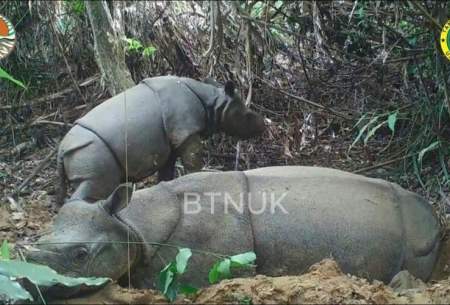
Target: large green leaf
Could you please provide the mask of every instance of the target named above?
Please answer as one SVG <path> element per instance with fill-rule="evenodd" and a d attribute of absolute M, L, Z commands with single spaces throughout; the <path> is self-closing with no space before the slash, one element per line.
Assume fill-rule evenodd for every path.
<path fill-rule="evenodd" d="M 192 255 L 192 253 L 190 249 L 188 248 L 181 248 L 183 249 L 179 249 L 179 252 L 176 257 L 176 264 L 177 272 L 178 274 L 182 274 L 185 272 L 187 265 L 188 261 Z"/>
<path fill-rule="evenodd" d="M 23 89 L 27 89 L 25 85 L 20 81 L 11 76 L 11 75 L 0 67 L 0 78 L 6 79 L 23 88 Z"/>
<path fill-rule="evenodd" d="M 172 262 L 167 265 L 166 265 L 164 269 L 160 271 L 159 278 L 159 282 L 158 289 L 171 301 L 172 301 L 176 298 L 177 292 L 176 285 L 176 278 L 177 270 L 176 263 Z"/>
<path fill-rule="evenodd" d="M 231 273 L 230 269 L 231 265 L 231 259 L 227 258 L 215 263 L 211 269 L 208 275 L 208 279 L 211 284 L 217 283 L 219 280 L 224 279 L 231 277 Z"/>
<path fill-rule="evenodd" d="M 12 303 L 21 302 L 29 300 L 29 301 L 33 301 L 33 298 L 30 293 L 26 290 L 18 283 L 9 279 L 7 276 L 0 275 L 0 303 Z"/>
<path fill-rule="evenodd" d="M 256 259 L 256 254 L 251 251 L 245 253 L 234 255 L 219 261 L 214 264 L 210 270 L 208 275 L 208 279 L 211 284 L 217 283 L 220 280 L 232 277 L 231 276 L 231 268 L 239 268 L 252 267 Z"/>
<path fill-rule="evenodd" d="M 170 285 L 173 283 L 176 272 L 176 263 L 172 262 L 167 265 L 166 265 L 164 269 L 160 271 L 159 280 L 159 289 L 164 293 L 162 294 L 166 294 L 169 289 Z"/>
<path fill-rule="evenodd" d="M 7 277 L 17 279 L 27 278 L 32 283 L 39 286 L 50 287 L 59 284 L 68 287 L 75 287 L 80 285 L 95 286 L 100 286 L 105 284 L 111 279 L 105 278 L 100 278 L 84 277 L 74 278 L 61 275 L 52 269 L 46 266 L 29 263 L 21 261 L 11 260 L 0 260 L 0 274 Z"/>
<path fill-rule="evenodd" d="M 233 266 L 248 266 L 252 264 L 253 264 L 256 259 L 256 255 L 254 252 L 250 251 L 251 252 L 248 252 L 232 256 L 230 258 L 232 265 Z"/>

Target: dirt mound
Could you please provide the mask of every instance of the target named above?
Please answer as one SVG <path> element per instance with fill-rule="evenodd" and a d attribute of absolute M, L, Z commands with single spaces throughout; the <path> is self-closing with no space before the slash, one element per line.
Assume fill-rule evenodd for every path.
<path fill-rule="evenodd" d="M 345 275 L 339 268 L 335 261 L 331 260 L 325 260 L 312 266 L 306 274 L 299 276 L 271 277 L 263 276 L 258 276 L 248 279 L 236 279 L 223 281 L 217 285 L 208 288 L 200 292 L 196 299 L 196 303 L 241 303 L 246 301 L 258 304 L 264 304 L 283 303 L 288 304 L 313 303 L 396 303 L 396 299 L 393 291 L 388 287 L 379 282 L 369 283 L 364 279 Z"/>
<path fill-rule="evenodd" d="M 259 275 L 252 278 L 240 278 L 222 281 L 218 284 L 202 289 L 192 298 L 179 297 L 175 303 L 180 304 L 200 303 L 237 304 L 277 304 L 281 303 L 288 304 L 311 303 L 329 304 L 334 303 L 372 304 L 387 304 L 392 303 L 403 304 L 450 303 L 450 279 L 427 285 L 415 279 L 408 279 L 408 283 L 415 283 L 411 289 L 398 288 L 394 289 L 378 281 L 370 283 L 366 280 L 353 276 L 344 274 L 339 268 L 335 261 L 327 259 L 311 267 L 308 272 L 300 276 L 271 277 Z M 113 284 L 94 294 L 80 298 L 61 301 L 57 301 L 53 304 L 134 304 L 167 303 L 166 299 L 158 292 L 151 290 L 144 290 L 126 289 Z M 405 276 L 410 276 L 407 272 Z"/>

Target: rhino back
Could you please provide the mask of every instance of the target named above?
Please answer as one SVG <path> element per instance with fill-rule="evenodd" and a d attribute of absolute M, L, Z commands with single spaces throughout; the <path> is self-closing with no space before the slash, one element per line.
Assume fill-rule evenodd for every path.
<path fill-rule="evenodd" d="M 158 94 L 162 107 L 162 115 L 166 133 L 172 147 L 177 148 L 187 139 L 192 135 L 203 132 L 205 128 L 206 114 L 203 106 L 197 95 L 192 92 L 178 77 L 168 76 L 156 77 L 143 80 L 143 82 L 153 89 Z"/>
<path fill-rule="evenodd" d="M 249 183 L 249 189 L 253 196 L 250 204 L 254 210 L 260 210 L 264 200 L 258 194 L 262 192 L 275 193 L 277 198 L 285 194 L 280 202 L 288 214 L 276 208 L 273 214 L 267 206 L 263 214 L 251 214 L 255 237 L 255 246 L 261 273 L 277 275 L 282 274 L 298 274 L 323 258 L 332 257 L 337 260 L 345 272 L 380 280 L 387 281 L 401 269 L 404 252 L 404 237 L 400 209 L 394 192 L 390 184 L 380 180 L 372 179 L 335 170 L 310 167 L 275 167 L 248 171 L 246 173 Z"/>
<path fill-rule="evenodd" d="M 143 84 L 139 84 L 104 102 L 93 109 L 76 123 L 94 132 L 106 142 L 113 151 L 117 158 L 121 163 L 123 169 L 126 164 L 125 160 L 127 155 L 127 162 L 129 176 L 135 179 L 139 179 L 152 174 L 165 163 L 169 155 L 170 149 L 164 130 L 161 107 L 157 97 L 153 91 Z M 128 146 L 124 145 L 127 141 Z"/>

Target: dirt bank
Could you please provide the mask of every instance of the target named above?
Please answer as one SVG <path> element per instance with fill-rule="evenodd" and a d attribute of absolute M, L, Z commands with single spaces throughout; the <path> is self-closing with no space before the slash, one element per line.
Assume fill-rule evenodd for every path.
<path fill-rule="evenodd" d="M 195 296 L 188 298 L 181 296 L 174 302 L 178 304 L 205 303 L 232 304 L 289 304 L 310 303 L 331 304 L 342 303 L 365 304 L 406 304 L 438 304 L 450 303 L 450 279 L 428 284 L 422 284 L 419 280 L 409 279 L 410 288 L 404 288 L 394 289 L 378 281 L 370 283 L 366 280 L 353 276 L 344 274 L 339 268 L 335 261 L 328 259 L 312 266 L 307 273 L 299 276 L 269 277 L 260 275 L 252 278 L 242 278 L 225 280 L 216 285 L 200 290 Z M 122 303 L 135 304 L 168 303 L 160 293 L 153 290 L 128 290 L 113 283 L 97 293 L 80 298 L 53 302 L 57 304 L 113 304 Z"/>

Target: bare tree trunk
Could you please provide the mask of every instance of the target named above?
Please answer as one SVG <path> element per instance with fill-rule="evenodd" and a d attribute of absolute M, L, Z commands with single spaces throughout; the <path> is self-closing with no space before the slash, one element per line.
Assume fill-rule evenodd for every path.
<path fill-rule="evenodd" d="M 132 80 L 130 72 L 127 67 L 125 61 L 125 50 L 122 42 L 120 33 L 116 32 L 113 27 L 113 23 L 110 11 L 105 1 L 85 1 L 85 3 L 94 36 L 95 57 L 102 74 L 102 78 L 105 83 L 107 88 L 111 95 L 115 95 L 135 85 L 134 81 Z"/>

